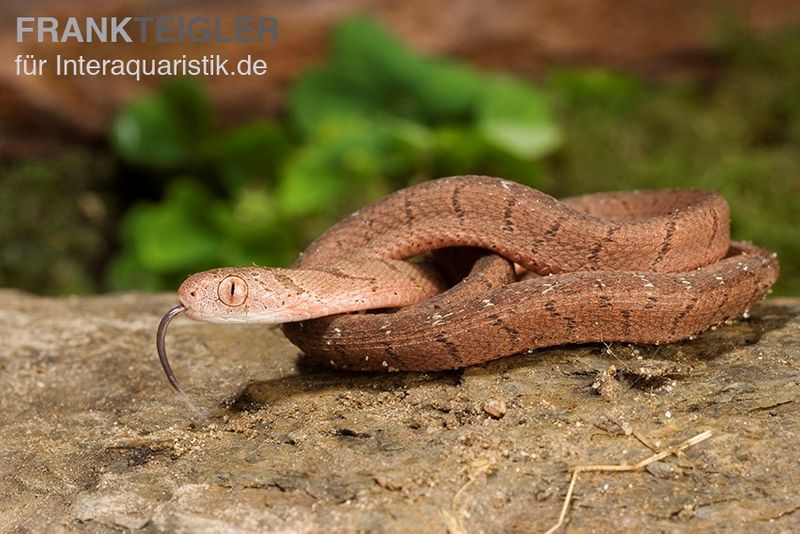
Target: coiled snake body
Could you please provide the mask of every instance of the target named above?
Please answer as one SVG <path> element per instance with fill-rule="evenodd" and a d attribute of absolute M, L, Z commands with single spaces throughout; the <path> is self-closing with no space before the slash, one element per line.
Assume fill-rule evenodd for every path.
<path fill-rule="evenodd" d="M 620 341 L 651 344 L 681 340 L 741 314 L 764 297 L 779 275 L 775 255 L 753 245 L 730 241 L 728 204 L 720 195 L 704 190 L 659 190 L 596 194 L 559 200 L 520 184 L 490 177 L 464 176 L 431 181 L 396 192 L 341 221 L 308 247 L 291 269 L 249 267 L 216 269 L 190 276 L 179 289 L 180 305 L 163 319 L 159 334 L 159 351 L 168 370 L 162 340 L 169 320 L 178 312 L 206 321 L 281 323 L 288 338 L 310 356 L 342 369 L 431 371 L 458 368 L 525 351 L 558 344 Z M 424 263 L 403 260 L 447 247 L 470 247 L 492 252 L 478 257 L 465 279 L 448 289 L 440 276 Z M 459 254 L 440 254 L 446 264 Z"/>

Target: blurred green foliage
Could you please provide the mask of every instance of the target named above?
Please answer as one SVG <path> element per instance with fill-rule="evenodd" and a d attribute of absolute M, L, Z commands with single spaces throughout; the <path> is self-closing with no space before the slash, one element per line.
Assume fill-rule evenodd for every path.
<path fill-rule="evenodd" d="M 289 92 L 285 117 L 220 129 L 200 85 L 190 80 L 173 82 L 123 108 L 114 122 L 110 138 L 116 169 L 104 153 L 68 155 L 60 159 L 0 165 L 0 238 L 3 244 L 0 283 L 42 293 L 86 292 L 107 289 L 174 289 L 187 274 L 215 266 L 243 264 L 288 265 L 307 243 L 351 210 L 403 186 L 446 175 L 484 173 L 513 179 L 561 196 L 604 190 L 661 187 L 707 187 L 721 192 L 731 202 L 734 238 L 748 239 L 779 252 L 783 270 L 776 292 L 800 295 L 800 240 L 796 239 L 800 185 L 800 33 L 793 29 L 764 38 L 729 30 L 718 47 L 714 76 L 704 80 L 689 78 L 655 84 L 631 75 L 599 69 L 555 69 L 535 86 L 505 74 L 487 73 L 450 61 L 419 56 L 370 20 L 356 17 L 342 23 L 334 33 L 330 58 L 298 79 Z"/>
<path fill-rule="evenodd" d="M 695 187 L 713 189 L 724 195 L 731 205 L 732 238 L 752 241 L 779 253 L 782 273 L 775 292 L 800 295 L 800 74 L 800 34 L 795 30 L 782 31 L 763 41 L 740 31 L 726 35 L 719 52 L 724 68 L 711 86 L 687 82 L 653 86 L 629 76 L 605 71 L 575 70 L 553 72 L 545 82 L 566 141 L 556 157 L 547 160 L 547 190 L 558 197 L 591 191 L 659 187 Z"/>
<path fill-rule="evenodd" d="M 186 274 L 215 266 L 247 263 L 287 265 L 306 244 L 345 213 L 401 187 L 433 177 L 469 172 L 508 176 L 532 185 L 542 185 L 541 167 L 535 162 L 561 145 L 560 132 L 552 120 L 542 93 L 530 85 L 509 76 L 484 73 L 456 63 L 416 55 L 382 28 L 365 18 L 352 18 L 340 25 L 333 36 L 332 55 L 326 63 L 302 76 L 290 90 L 286 121 L 249 123 L 227 132 L 213 126 L 209 105 L 196 85 L 183 81 L 165 86 L 160 92 L 133 102 L 121 111 L 114 124 L 111 140 L 118 156 L 148 175 L 155 176 L 166 185 L 159 200 L 134 205 L 122 224 L 122 252 L 112 265 L 111 278 L 113 288 L 172 289 Z"/>
<path fill-rule="evenodd" d="M 15 287 L 42 294 L 86 293 L 97 290 L 96 280 L 102 277 L 104 263 L 109 254 L 109 208 L 114 202 L 107 191 L 112 181 L 112 166 L 110 158 L 82 152 L 67 154 L 49 161 L 32 161 L 4 164 L 0 170 L 0 287 Z"/>

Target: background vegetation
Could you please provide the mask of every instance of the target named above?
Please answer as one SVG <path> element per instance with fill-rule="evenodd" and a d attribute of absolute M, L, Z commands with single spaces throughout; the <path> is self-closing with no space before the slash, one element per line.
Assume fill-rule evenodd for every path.
<path fill-rule="evenodd" d="M 559 196 L 602 190 L 654 187 L 705 187 L 721 191 L 732 204 L 734 237 L 749 239 L 779 252 L 783 270 L 778 292 L 800 294 L 800 241 L 795 237 L 800 185 L 800 36 L 788 30 L 761 41 L 731 30 L 719 46 L 719 71 L 711 82 L 681 80 L 656 85 L 630 75 L 595 69 L 553 70 L 535 85 L 503 74 L 483 72 L 452 61 L 420 57 L 368 19 L 348 19 L 335 32 L 331 55 L 325 63 L 306 73 L 290 89 L 285 115 L 278 120 L 245 123 L 224 131 L 218 128 L 201 86 L 190 80 L 176 81 L 120 110 L 109 136 L 108 150 L 70 153 L 51 160 L 4 163 L 0 169 L 0 242 L 0 284 L 42 293 L 64 293 L 132 289 L 172 290 L 189 273 L 215 266 L 242 264 L 286 265 L 313 238 L 349 211 L 396 189 L 423 180 L 453 174 L 480 173 L 511 178 Z"/>

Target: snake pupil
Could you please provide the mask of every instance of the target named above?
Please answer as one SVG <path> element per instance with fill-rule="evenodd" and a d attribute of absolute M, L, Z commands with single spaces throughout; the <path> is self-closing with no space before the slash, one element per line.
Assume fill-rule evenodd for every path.
<path fill-rule="evenodd" d="M 219 283 L 217 291 L 219 299 L 226 305 L 235 307 L 244 303 L 247 298 L 248 290 L 247 283 L 241 278 L 235 275 L 230 275 L 225 278 Z"/>

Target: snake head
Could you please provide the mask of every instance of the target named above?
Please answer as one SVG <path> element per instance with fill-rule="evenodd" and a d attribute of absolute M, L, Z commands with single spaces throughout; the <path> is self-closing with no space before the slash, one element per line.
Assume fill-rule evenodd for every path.
<path fill-rule="evenodd" d="M 192 319 L 217 323 L 264 323 L 275 324 L 295 320 L 292 310 L 287 309 L 286 296 L 276 290 L 280 285 L 278 269 L 253 266 L 246 267 L 220 268 L 195 274 L 186 279 L 178 290 L 179 301 L 185 308 L 185 315 Z"/>
<path fill-rule="evenodd" d="M 265 289 L 255 281 L 261 277 L 264 269 L 256 267 L 217 269 L 203 272 L 190 276 L 180 287 L 178 292 L 179 304 L 168 311 L 162 318 L 159 324 L 156 336 L 156 348 L 164 371 L 171 385 L 187 403 L 194 412 L 203 415 L 203 411 L 194 404 L 181 387 L 170 365 L 165 346 L 166 332 L 171 322 L 179 315 L 183 314 L 192 319 L 215 322 L 246 322 L 253 301 L 261 302 L 259 293 Z M 251 293 L 251 287 L 258 287 L 257 291 Z"/>
<path fill-rule="evenodd" d="M 195 274 L 186 279 L 178 291 L 179 304 L 168 311 L 160 321 L 156 336 L 156 347 L 161 363 L 169 382 L 195 412 L 202 413 L 183 391 L 170 366 L 165 345 L 165 340 L 168 327 L 177 316 L 182 314 L 192 319 L 203 321 L 221 323 L 269 323 L 274 324 L 296 320 L 297 311 L 286 305 L 286 295 L 279 291 L 281 280 L 286 281 L 286 276 L 280 274 L 279 269 L 253 267 L 225 268 L 215 269 Z"/>
<path fill-rule="evenodd" d="M 251 285 L 255 288 L 253 270 L 258 268 L 245 268 L 223 268 L 206 271 L 195 274 L 186 279 L 181 285 L 178 291 L 178 298 L 180 302 L 186 309 L 185 313 L 187 317 L 198 320 L 214 322 L 237 322 L 247 315 L 251 307 L 251 302 L 255 300 L 251 290 Z"/>

